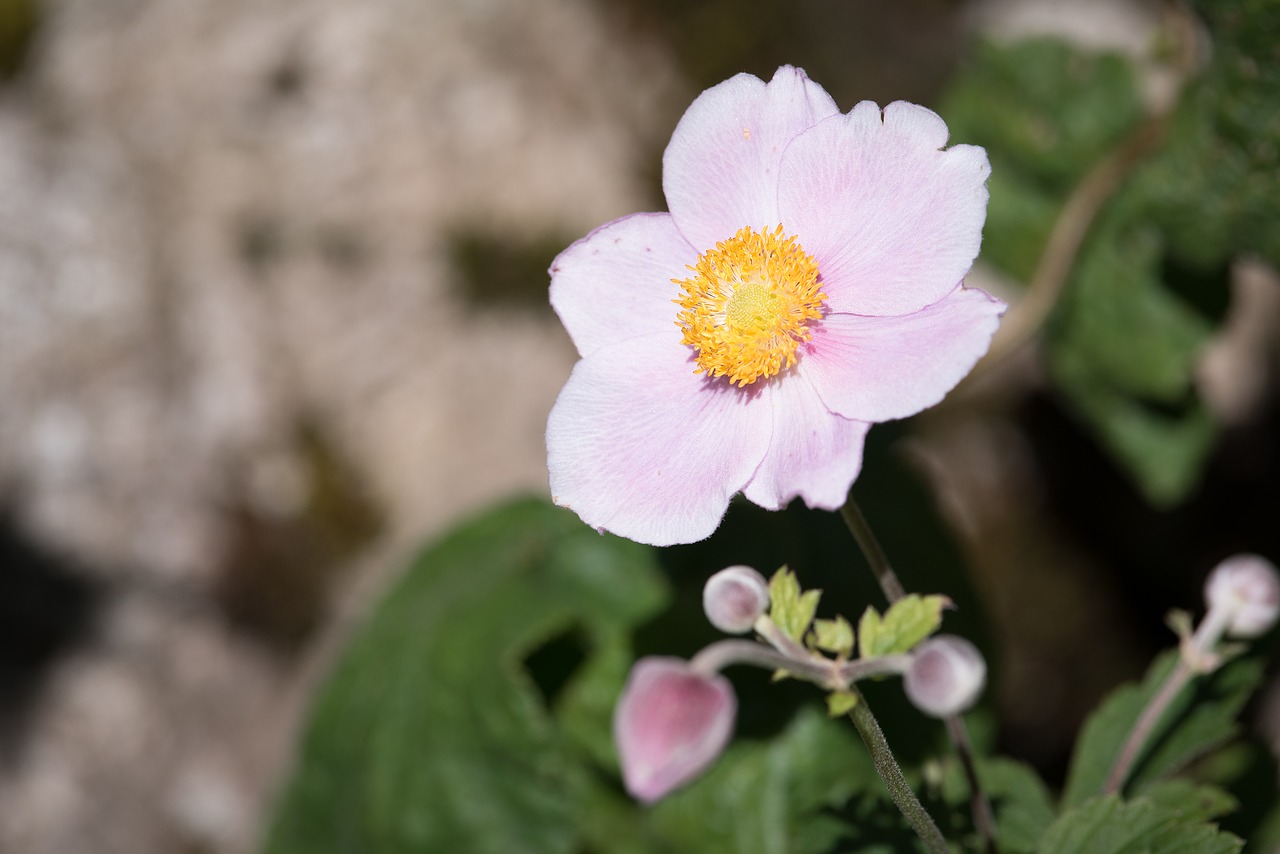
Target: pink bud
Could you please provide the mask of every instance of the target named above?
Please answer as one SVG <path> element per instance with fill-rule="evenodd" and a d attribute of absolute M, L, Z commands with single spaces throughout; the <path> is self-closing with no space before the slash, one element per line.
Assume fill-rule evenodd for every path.
<path fill-rule="evenodd" d="M 909 699 L 920 710 L 934 717 L 947 717 L 965 711 L 975 703 L 985 684 L 986 664 L 977 648 L 966 639 L 951 635 L 939 635 L 918 645 L 912 654 L 912 663 L 904 678 L 904 688 Z"/>
<path fill-rule="evenodd" d="M 1260 636 L 1270 629 L 1280 615 L 1280 578 L 1274 565 L 1258 555 L 1245 554 L 1230 557 L 1220 563 L 1209 576 L 1205 588 L 1205 597 L 1210 609 L 1226 609 L 1229 617 L 1224 627 L 1229 636 L 1247 638 Z"/>
<path fill-rule="evenodd" d="M 706 675 L 693 671 L 687 661 L 671 657 L 645 657 L 633 666 L 614 713 L 613 729 L 627 791 L 644 803 L 654 802 L 698 775 L 722 752 L 731 735 L 736 713 L 736 699 L 729 681 L 719 674 Z"/>
<path fill-rule="evenodd" d="M 767 582 L 759 572 L 749 566 L 731 566 L 712 575 L 704 586 L 703 597 L 704 612 L 711 624 L 721 631 L 731 634 L 740 634 L 750 631 L 756 621 L 768 608 L 770 600 Z"/>

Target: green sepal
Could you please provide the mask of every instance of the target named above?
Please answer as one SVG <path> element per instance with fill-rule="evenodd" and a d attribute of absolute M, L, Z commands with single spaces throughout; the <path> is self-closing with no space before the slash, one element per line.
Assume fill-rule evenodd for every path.
<path fill-rule="evenodd" d="M 843 716 L 852 710 L 858 704 L 858 696 L 852 692 L 838 691 L 826 695 L 828 715 L 833 718 Z"/>
<path fill-rule="evenodd" d="M 835 654 L 841 658 L 846 659 L 852 655 L 855 641 L 853 627 L 843 616 L 838 616 L 833 620 L 819 619 L 814 621 L 812 639 L 813 645 L 818 649 Z"/>
<path fill-rule="evenodd" d="M 869 606 L 860 620 L 858 630 L 858 642 L 861 657 L 865 659 L 908 652 L 920 642 L 938 630 L 941 624 L 943 610 L 952 603 L 947 597 L 939 595 L 921 596 L 917 594 L 909 594 L 893 604 L 883 616 Z"/>
<path fill-rule="evenodd" d="M 795 575 L 784 565 L 774 574 L 769 584 L 769 590 L 771 607 L 769 615 L 773 622 L 789 637 L 799 643 L 803 642 L 804 637 L 813 621 L 821 595 L 821 590 L 802 591 Z"/>

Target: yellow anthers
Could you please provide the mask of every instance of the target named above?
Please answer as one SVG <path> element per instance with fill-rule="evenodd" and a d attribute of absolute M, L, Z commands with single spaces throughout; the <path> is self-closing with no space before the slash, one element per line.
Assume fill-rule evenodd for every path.
<path fill-rule="evenodd" d="M 690 269 L 696 275 L 685 280 L 673 279 L 685 292 L 676 302 L 681 308 L 676 322 L 683 332 L 682 342 L 696 349 L 697 372 L 713 377 L 727 376 L 730 382 L 742 387 L 775 375 L 794 364 L 796 347 L 812 338 L 807 322 L 821 317 L 825 295 L 819 288 L 817 262 L 791 237 L 785 237 L 780 224 L 774 230 L 761 233 L 747 226 L 702 254 Z"/>

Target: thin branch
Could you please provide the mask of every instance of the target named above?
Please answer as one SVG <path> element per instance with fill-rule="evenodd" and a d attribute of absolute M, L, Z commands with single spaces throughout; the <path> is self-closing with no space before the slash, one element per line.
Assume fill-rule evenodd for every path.
<path fill-rule="evenodd" d="M 946 840 L 907 782 L 883 734 L 862 693 L 855 687 L 851 689 L 856 696 L 856 703 L 849 714 L 871 756 L 875 767 L 895 804 L 910 824 L 931 854 L 948 854 L 949 850 Z"/>
<path fill-rule="evenodd" d="M 889 562 L 886 554 L 871 529 L 862 512 L 850 494 L 840 511 L 841 515 L 858 545 L 865 556 L 887 600 L 892 604 L 905 596 L 905 590 Z"/>
<path fill-rule="evenodd" d="M 974 825 L 983 838 L 985 847 L 989 854 L 998 854 L 997 832 L 990 804 L 982 788 L 976 772 L 976 763 L 963 719 L 958 715 L 945 718 L 946 730 L 964 769 L 970 791 L 970 803 Z M 888 601 L 893 604 L 905 595 L 905 590 L 889 562 L 887 556 L 851 493 L 839 512 L 865 556 Z"/>

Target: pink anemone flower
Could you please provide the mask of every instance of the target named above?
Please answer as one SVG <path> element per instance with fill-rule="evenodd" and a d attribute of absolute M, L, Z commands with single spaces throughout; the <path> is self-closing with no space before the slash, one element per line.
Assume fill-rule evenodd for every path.
<path fill-rule="evenodd" d="M 797 68 L 781 67 L 768 84 L 749 74 L 738 75 L 700 94 L 680 120 L 663 157 L 663 185 L 670 212 L 632 214 L 598 228 L 560 254 L 551 265 L 550 300 L 581 356 L 549 415 L 546 438 L 551 489 L 555 503 L 572 508 L 587 524 L 643 543 L 665 545 L 703 540 L 715 530 L 736 492 L 766 509 L 780 509 L 797 496 L 813 508 L 838 509 L 860 470 L 865 436 L 872 423 L 907 417 L 939 402 L 986 352 L 1005 305 L 962 282 L 980 248 L 990 168 L 984 149 L 964 144 L 946 148 L 948 129 L 937 114 L 915 104 L 862 102 L 843 115 L 828 94 Z"/>

